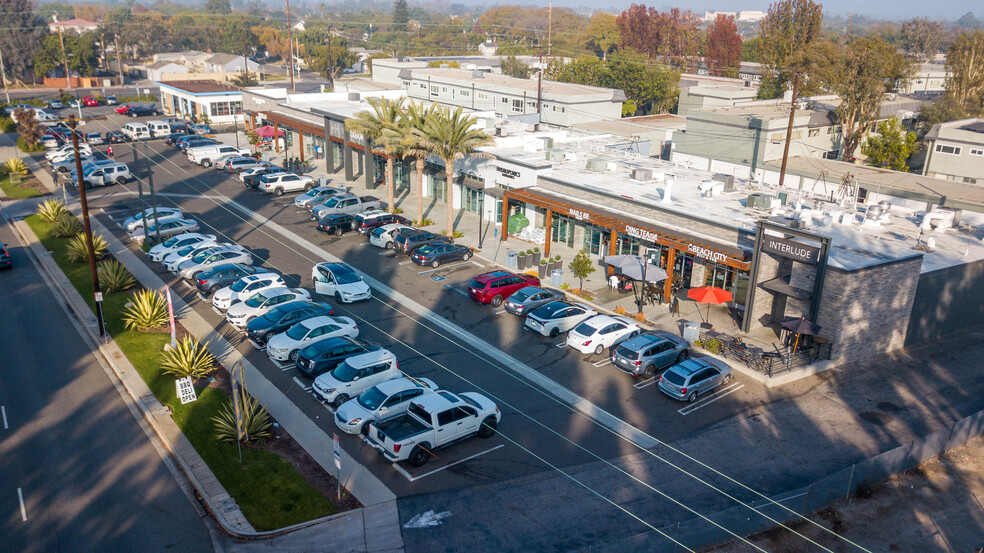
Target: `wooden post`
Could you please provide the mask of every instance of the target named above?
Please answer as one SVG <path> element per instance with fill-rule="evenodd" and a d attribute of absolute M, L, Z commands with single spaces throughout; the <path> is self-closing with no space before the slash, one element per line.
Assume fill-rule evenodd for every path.
<path fill-rule="evenodd" d="M 278 153 L 280 152 L 279 141 L 280 141 L 279 134 L 280 136 L 278 122 L 274 122 L 274 136 L 273 138 L 276 152 Z"/>
<path fill-rule="evenodd" d="M 616 226 L 611 227 L 611 234 L 609 238 L 609 248 L 608 255 L 615 255 L 617 251 L 617 243 L 618 231 Z M 611 265 L 607 265 L 606 274 L 610 276 L 614 274 L 614 269 Z"/>
<path fill-rule="evenodd" d="M 304 149 L 303 135 L 303 131 L 299 130 L 298 132 L 299 144 L 300 160 L 303 164 L 305 158 Z"/>
<path fill-rule="evenodd" d="M 668 250 L 666 271 L 667 275 L 667 279 L 664 283 L 664 300 L 669 302 L 672 294 L 673 272 L 675 261 L 675 248 L 670 247 Z"/>
<path fill-rule="evenodd" d="M 550 257 L 551 240 L 552 224 L 552 217 L 553 213 L 552 209 L 548 208 L 547 207 L 545 217 L 546 215 L 545 226 L 545 248 L 544 255 L 548 260 Z"/>
<path fill-rule="evenodd" d="M 507 240 L 508 220 L 508 207 L 509 199 L 507 195 L 504 195 L 503 198 L 502 216 L 502 220 L 501 241 L 505 242 Z"/>

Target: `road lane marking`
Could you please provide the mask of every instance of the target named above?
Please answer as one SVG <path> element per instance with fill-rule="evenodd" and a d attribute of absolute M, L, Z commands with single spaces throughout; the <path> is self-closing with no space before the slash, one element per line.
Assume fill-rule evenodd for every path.
<path fill-rule="evenodd" d="M 737 382 L 709 396 L 706 396 L 696 403 L 689 405 L 678 410 L 681 415 L 688 415 L 742 388 L 743 384 Z"/>
<path fill-rule="evenodd" d="M 492 314 L 497 315 L 506 312 L 506 310 L 505 309 L 501 309 L 496 311 Z"/>
<path fill-rule="evenodd" d="M 654 377 L 636 383 L 634 386 L 637 389 L 642 389 L 656 383 L 657 379 Z"/>
<path fill-rule="evenodd" d="M 400 473 L 411 482 L 430 476 L 456 465 L 462 463 L 504 447 L 505 444 L 501 444 L 482 452 L 477 453 L 468 457 L 418 476 L 412 476 L 409 472 L 404 469 L 397 463 L 393 463 L 393 465 L 399 473 Z"/>
<path fill-rule="evenodd" d="M 22 516 L 22 521 L 26 522 L 27 520 L 25 505 L 24 503 L 22 489 L 17 487 L 17 492 L 19 500 L 20 508 Z"/>
<path fill-rule="evenodd" d="M 2 416 L 3 426 L 5 430 L 9 428 L 8 425 L 7 417 L 5 409 L 5 406 L 0 406 L 0 413 L 2 413 Z"/>

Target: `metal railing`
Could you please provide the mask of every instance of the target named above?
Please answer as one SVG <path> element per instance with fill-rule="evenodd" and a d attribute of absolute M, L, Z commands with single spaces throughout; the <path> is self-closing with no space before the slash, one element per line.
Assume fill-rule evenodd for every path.
<path fill-rule="evenodd" d="M 712 333 L 700 331 L 698 346 L 707 351 L 742 363 L 749 368 L 764 373 L 770 377 L 799 367 L 811 365 L 816 361 L 830 359 L 831 351 L 831 344 L 827 343 L 821 344 L 815 343 L 805 347 L 800 347 L 795 353 L 788 347 L 771 351 L 765 351 L 760 348 L 747 345 L 736 338 L 716 332 Z"/>

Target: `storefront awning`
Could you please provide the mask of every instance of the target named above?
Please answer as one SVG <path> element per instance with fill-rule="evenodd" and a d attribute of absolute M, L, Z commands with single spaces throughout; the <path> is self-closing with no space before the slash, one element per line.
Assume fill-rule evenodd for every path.
<path fill-rule="evenodd" d="M 458 175 L 455 184 L 461 185 L 474 190 L 488 190 L 484 182 L 462 175 Z M 447 179 L 446 171 L 442 170 L 432 174 L 432 178 L 443 180 Z"/>
<path fill-rule="evenodd" d="M 786 278 L 779 277 L 758 284 L 763 289 L 790 297 L 802 300 L 809 300 L 813 295 L 808 291 L 793 287 L 789 283 Z"/>

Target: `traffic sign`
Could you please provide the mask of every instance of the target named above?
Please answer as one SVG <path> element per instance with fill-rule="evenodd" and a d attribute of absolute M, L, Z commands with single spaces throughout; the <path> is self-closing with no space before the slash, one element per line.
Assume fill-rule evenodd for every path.
<path fill-rule="evenodd" d="M 339 438 L 337 433 L 333 433 L 333 438 L 334 444 L 333 448 L 334 456 L 334 461 L 337 469 L 341 469 L 340 450 L 340 445 Z"/>

